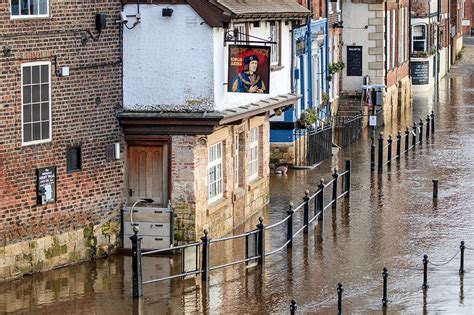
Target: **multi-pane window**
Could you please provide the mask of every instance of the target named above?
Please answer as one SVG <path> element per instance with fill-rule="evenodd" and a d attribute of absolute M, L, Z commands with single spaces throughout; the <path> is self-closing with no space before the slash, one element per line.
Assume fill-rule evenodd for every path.
<path fill-rule="evenodd" d="M 271 64 L 276 65 L 274 64 L 279 64 L 280 60 L 279 53 L 279 47 L 280 41 L 279 37 L 280 29 L 280 25 L 278 21 L 274 21 L 270 22 L 270 34 L 271 40 L 276 43 L 271 45 Z"/>
<path fill-rule="evenodd" d="M 11 0 L 11 15 L 13 18 L 30 17 L 45 17 L 49 16 L 49 0 Z"/>
<path fill-rule="evenodd" d="M 210 203 L 222 197 L 223 195 L 223 186 L 222 151 L 222 142 L 214 145 L 208 148 L 208 199 Z"/>
<path fill-rule="evenodd" d="M 239 139 L 239 135 L 238 133 L 234 135 L 234 181 L 235 188 L 239 187 L 239 178 L 240 180 L 239 171 L 239 149 L 240 143 Z"/>
<path fill-rule="evenodd" d="M 258 127 L 257 127 L 250 130 L 249 155 L 250 153 L 249 162 L 249 180 L 252 180 L 258 177 L 259 155 L 259 131 Z"/>
<path fill-rule="evenodd" d="M 391 15 L 389 11 L 386 18 L 386 36 L 385 43 L 386 51 L 385 55 L 386 59 L 386 68 L 389 69 L 390 69 L 391 63 L 390 64 L 391 56 L 391 44 L 390 40 L 391 36 Z"/>
<path fill-rule="evenodd" d="M 426 25 L 422 24 L 418 25 L 413 26 L 413 30 L 412 37 L 413 35 L 412 46 L 412 50 L 415 52 L 426 52 L 426 40 L 427 42 L 426 33 Z"/>
<path fill-rule="evenodd" d="M 32 63 L 23 64 L 21 69 L 22 71 L 22 140 L 23 144 L 31 144 L 51 141 L 51 115 L 50 96 L 51 92 L 50 85 L 50 72 L 51 62 L 36 62 Z"/>
<path fill-rule="evenodd" d="M 238 23 L 240 24 L 234 24 L 234 29 L 236 33 L 236 39 L 240 41 L 246 41 L 248 40 L 247 35 L 246 24 L 242 23 Z"/>
<path fill-rule="evenodd" d="M 76 146 L 78 147 L 74 147 L 67 149 L 67 171 L 68 173 L 78 171 L 82 169 L 82 150 L 80 146 Z"/>
<path fill-rule="evenodd" d="M 395 55 L 396 49 L 396 37 L 397 33 L 396 22 L 396 11 L 394 10 L 391 11 L 392 15 L 392 29 L 391 33 L 392 53 L 392 57 L 391 62 L 392 60 L 391 68 L 394 68 L 396 64 L 396 53 Z"/>

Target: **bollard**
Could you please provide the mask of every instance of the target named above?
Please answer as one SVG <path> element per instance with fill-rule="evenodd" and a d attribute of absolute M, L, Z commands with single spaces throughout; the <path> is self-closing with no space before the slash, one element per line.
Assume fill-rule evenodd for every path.
<path fill-rule="evenodd" d="M 208 235 L 208 230 L 204 228 L 204 235 L 201 239 L 203 247 L 202 252 L 202 272 L 201 277 L 202 281 L 206 281 L 207 282 L 209 281 L 210 263 L 210 238 Z"/>
<path fill-rule="evenodd" d="M 342 314 L 342 296 L 344 289 L 342 283 L 338 283 L 337 287 L 338 301 L 338 314 Z"/>
<path fill-rule="evenodd" d="M 420 128 L 419 131 L 419 141 L 420 145 L 422 145 L 423 135 L 423 130 L 424 124 L 422 119 L 420 117 L 419 128 Z"/>
<path fill-rule="evenodd" d="M 460 268 L 459 273 L 462 274 L 464 273 L 464 258 L 465 242 L 463 241 L 461 241 L 460 250 L 461 255 L 460 256 Z"/>
<path fill-rule="evenodd" d="M 383 171 L 383 133 L 380 133 L 378 140 L 378 172 L 380 175 Z"/>
<path fill-rule="evenodd" d="M 397 140 L 396 155 L 396 159 L 398 160 L 400 159 L 401 151 L 401 141 L 402 135 L 401 137 L 401 132 L 402 131 L 398 130 L 397 135 Z"/>
<path fill-rule="evenodd" d="M 414 150 L 416 146 L 416 132 L 417 126 L 416 128 L 416 123 L 414 123 L 412 129 L 413 133 L 412 134 L 412 144 Z"/>
<path fill-rule="evenodd" d="M 438 197 L 438 180 L 432 180 L 433 184 L 433 199 L 439 198 Z"/>
<path fill-rule="evenodd" d="M 143 237 L 138 235 L 139 228 L 137 226 L 133 226 L 134 235 L 130 236 L 130 239 L 132 243 L 132 284 L 133 298 L 138 298 L 143 296 L 142 268 L 141 259 L 142 255 L 141 250 L 141 242 Z"/>
<path fill-rule="evenodd" d="M 263 223 L 264 218 L 261 215 L 259 218 L 259 224 L 257 224 L 258 234 L 257 245 L 257 249 L 259 257 L 258 260 L 258 264 L 262 266 L 263 267 L 265 263 L 265 226 Z"/>
<path fill-rule="evenodd" d="M 309 194 L 309 190 L 306 190 L 305 192 L 305 196 L 303 197 L 304 203 L 304 207 L 303 212 L 304 210 L 303 216 L 304 226 L 304 234 L 307 234 L 309 229 L 309 199 L 310 201 Z"/>
<path fill-rule="evenodd" d="M 430 133 L 430 117 L 428 113 L 426 120 L 426 139 L 429 139 Z"/>
<path fill-rule="evenodd" d="M 332 203 L 332 207 L 334 210 L 337 206 L 337 184 L 339 175 L 336 168 L 334 168 L 334 173 L 332 174 L 333 180 L 334 178 L 333 185 Z"/>
<path fill-rule="evenodd" d="M 390 168 L 391 165 L 392 155 L 392 144 L 393 142 L 392 135 L 389 135 L 388 143 L 387 154 L 387 164 Z"/>
<path fill-rule="evenodd" d="M 405 132 L 405 152 L 408 152 L 409 148 L 409 136 L 410 132 L 408 127 L 406 127 Z"/>
<path fill-rule="evenodd" d="M 321 178 L 320 183 L 318 186 L 319 191 L 320 191 L 318 195 L 317 196 L 317 202 L 316 200 L 317 206 L 317 212 L 321 213 L 320 214 L 320 216 L 318 218 L 319 221 L 323 220 L 324 214 L 324 189 L 325 187 L 324 182 L 324 178 Z M 315 216 L 317 214 L 316 212 Z"/>
<path fill-rule="evenodd" d="M 351 160 L 346 160 L 346 172 L 347 170 L 345 177 L 345 190 L 347 193 L 345 196 L 345 198 L 350 198 L 350 193 L 351 171 Z"/>
<path fill-rule="evenodd" d="M 383 278 L 383 296 L 382 303 L 384 307 L 386 307 L 388 302 L 387 295 L 387 284 L 388 274 L 388 270 L 385 266 L 385 268 L 383 268 L 383 274 L 382 272 Z"/>
<path fill-rule="evenodd" d="M 295 314 L 297 309 L 297 305 L 295 300 L 291 300 L 290 309 L 290 314 L 293 315 Z"/>
<path fill-rule="evenodd" d="M 432 111 L 431 116 L 431 131 L 432 135 L 434 135 L 435 129 L 435 125 L 434 118 L 435 116 L 434 111 Z"/>
<path fill-rule="evenodd" d="M 287 248 L 291 248 L 292 247 L 293 237 L 293 218 L 294 210 L 292 209 L 293 207 L 293 203 L 290 203 L 289 205 L 289 209 L 287 210 L 287 214 L 290 216 L 287 222 L 287 239 L 288 245 L 287 243 Z"/>
<path fill-rule="evenodd" d="M 428 288 L 427 279 L 427 268 L 429 260 L 428 261 L 428 256 L 425 254 L 423 257 L 423 265 L 424 269 L 423 276 L 423 283 L 422 287 L 423 289 L 427 289 Z"/>

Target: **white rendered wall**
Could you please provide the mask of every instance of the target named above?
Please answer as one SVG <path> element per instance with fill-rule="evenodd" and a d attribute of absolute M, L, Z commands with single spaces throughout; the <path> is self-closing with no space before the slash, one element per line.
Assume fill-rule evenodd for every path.
<path fill-rule="evenodd" d="M 448 71 L 449 59 L 448 48 L 446 47 L 439 51 L 440 55 L 440 75 L 439 73 L 440 79 L 444 77 L 447 73 Z"/>
<path fill-rule="evenodd" d="M 343 91 L 361 91 L 361 87 L 365 75 L 369 75 L 372 79 L 372 83 L 385 83 L 383 82 L 374 82 L 374 79 L 377 75 L 377 70 L 369 70 L 369 62 L 376 62 L 376 55 L 369 55 L 369 47 L 375 47 L 375 41 L 369 41 L 369 33 L 375 33 L 375 26 L 370 26 L 365 30 L 365 26 L 369 24 L 368 19 L 371 18 L 375 18 L 375 11 L 368 11 L 368 4 L 355 4 L 351 2 L 344 2 L 343 18 L 341 19 L 344 21 L 343 36 L 344 44 L 342 53 L 342 57 L 346 67 L 342 72 L 343 74 Z M 347 64 L 350 62 L 347 58 L 347 46 L 362 46 L 362 76 L 347 76 Z"/>
<path fill-rule="evenodd" d="M 172 110 L 203 110 L 212 109 L 214 102 L 213 55 L 213 31 L 189 5 L 150 5 L 140 4 L 141 23 L 131 30 L 123 28 L 123 81 L 124 105 L 125 109 Z M 130 4 L 123 7 L 127 15 L 135 14 L 137 7 Z M 172 17 L 162 17 L 162 11 L 165 7 L 174 9 Z M 128 26 L 133 24 L 134 18 L 129 18 Z"/>

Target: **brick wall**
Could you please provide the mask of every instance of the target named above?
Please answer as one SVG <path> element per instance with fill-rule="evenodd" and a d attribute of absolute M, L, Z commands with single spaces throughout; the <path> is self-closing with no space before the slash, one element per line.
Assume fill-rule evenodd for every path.
<path fill-rule="evenodd" d="M 68 232 L 118 219 L 119 210 L 122 200 L 123 164 L 121 160 L 106 161 L 106 147 L 119 141 L 120 133 L 114 110 L 121 102 L 121 64 L 119 26 L 112 23 L 121 8 L 120 1 L 97 2 L 93 1 L 52 1 L 50 18 L 10 20 L 10 2 L 3 0 L 0 4 L 0 38 L 3 46 L 11 47 L 11 56 L 0 55 L 0 124 L 2 131 L 0 135 L 0 192 L 2 199 L 0 206 L 0 246 Z M 21 64 L 36 61 L 51 61 L 51 86 L 52 142 L 41 144 L 22 146 Z M 56 202 L 48 205 L 36 205 L 36 168 L 56 166 Z M 72 173 L 66 172 L 66 148 L 76 145 L 82 145 L 82 170 Z M 95 13 L 107 13 L 107 28 L 99 35 L 95 30 Z M 70 76 L 60 77 L 55 74 L 56 66 L 70 66 Z"/>

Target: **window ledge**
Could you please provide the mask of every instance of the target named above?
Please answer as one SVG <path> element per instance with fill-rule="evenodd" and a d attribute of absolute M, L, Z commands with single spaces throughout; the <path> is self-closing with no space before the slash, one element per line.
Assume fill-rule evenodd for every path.
<path fill-rule="evenodd" d="M 285 66 L 277 65 L 272 65 L 270 68 L 271 71 L 273 72 L 282 70 L 284 67 Z"/>
<path fill-rule="evenodd" d="M 207 209 L 207 215 L 209 215 L 213 213 L 217 210 L 223 207 L 231 205 L 230 204 L 230 198 L 225 198 L 223 197 L 219 199 L 214 201 L 213 202 L 208 204 Z"/>
<path fill-rule="evenodd" d="M 252 191 L 254 189 L 258 186 L 259 186 L 267 180 L 266 178 L 260 176 L 256 178 L 249 183 L 248 184 L 248 191 Z"/>
<path fill-rule="evenodd" d="M 244 189 L 240 187 L 236 188 L 233 194 L 233 200 L 236 201 L 242 198 L 245 194 L 245 189 Z"/>

